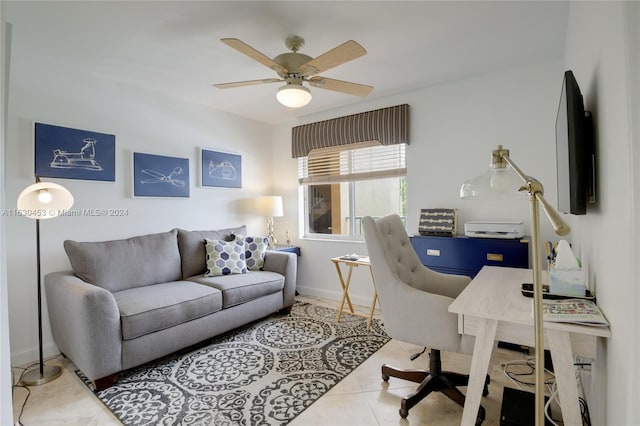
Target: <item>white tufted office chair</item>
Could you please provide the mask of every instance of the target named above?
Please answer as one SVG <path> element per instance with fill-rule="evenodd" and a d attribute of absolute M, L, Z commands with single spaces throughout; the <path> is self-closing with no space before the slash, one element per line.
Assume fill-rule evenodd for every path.
<path fill-rule="evenodd" d="M 416 391 L 401 401 L 400 416 L 406 418 L 410 409 L 431 392 L 438 391 L 464 407 L 464 396 L 456 387 L 468 385 L 468 376 L 452 372 L 442 371 L 440 351 L 472 353 L 473 338 L 460 335 L 457 330 L 457 316 L 448 312 L 448 306 L 470 281 L 469 277 L 439 273 L 424 266 L 415 252 L 399 216 L 391 215 L 375 220 L 368 216 L 363 219 L 364 232 L 385 329 L 389 336 L 401 341 L 431 348 L 429 371 L 419 370 L 403 370 L 386 365 L 382 365 L 382 379 L 388 381 L 390 376 L 420 383 Z M 481 424 L 485 416 L 484 408 L 480 407 L 476 424 Z M 483 395 L 488 393 L 488 376 Z"/>

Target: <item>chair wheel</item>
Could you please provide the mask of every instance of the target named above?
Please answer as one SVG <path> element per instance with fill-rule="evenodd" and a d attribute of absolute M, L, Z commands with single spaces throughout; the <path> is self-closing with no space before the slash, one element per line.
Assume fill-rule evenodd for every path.
<path fill-rule="evenodd" d="M 382 380 L 386 382 L 388 382 L 390 377 L 389 375 L 384 375 L 383 373 L 382 378 Z"/>
<path fill-rule="evenodd" d="M 489 394 L 489 390 L 488 386 L 490 383 L 490 377 L 488 374 L 486 377 L 484 386 L 482 396 L 485 397 Z"/>
<path fill-rule="evenodd" d="M 399 408 L 399 414 L 401 418 L 407 418 L 409 413 L 408 410 L 405 410 L 401 408 L 400 410 Z"/>
<path fill-rule="evenodd" d="M 478 415 L 476 418 L 475 426 L 481 426 L 486 416 L 486 412 L 483 406 L 480 406 L 478 411 Z"/>

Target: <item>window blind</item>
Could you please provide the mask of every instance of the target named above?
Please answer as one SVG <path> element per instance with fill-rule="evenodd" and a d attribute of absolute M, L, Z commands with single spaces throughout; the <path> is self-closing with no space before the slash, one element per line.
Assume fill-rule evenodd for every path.
<path fill-rule="evenodd" d="M 314 149 L 305 157 L 298 158 L 298 176 L 300 184 L 323 184 L 404 176 L 406 175 L 406 163 L 405 150 L 406 144 L 382 145 L 375 141 L 326 148 Z"/>
<path fill-rule="evenodd" d="M 379 141 L 381 145 L 409 144 L 409 104 L 404 104 L 380 109 L 323 121 L 292 127 L 292 158 L 298 158 L 308 156 L 310 152 L 317 149 L 330 148 L 361 143 L 368 141 Z"/>

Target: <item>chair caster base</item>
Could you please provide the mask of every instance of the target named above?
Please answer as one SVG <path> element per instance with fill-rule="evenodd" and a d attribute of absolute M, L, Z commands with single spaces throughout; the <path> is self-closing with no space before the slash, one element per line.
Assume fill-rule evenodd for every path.
<path fill-rule="evenodd" d="M 487 374 L 483 390 L 482 396 L 484 397 L 488 396 L 489 392 L 489 390 L 488 386 L 490 383 L 490 376 L 488 375 Z"/>
<path fill-rule="evenodd" d="M 478 411 L 478 415 L 476 418 L 475 426 L 481 426 L 485 418 L 486 414 L 485 410 L 483 406 L 480 406 Z"/>

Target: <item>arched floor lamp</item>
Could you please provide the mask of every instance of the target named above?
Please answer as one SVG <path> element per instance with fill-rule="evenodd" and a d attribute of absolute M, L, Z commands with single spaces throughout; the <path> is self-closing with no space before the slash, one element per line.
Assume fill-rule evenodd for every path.
<path fill-rule="evenodd" d="M 66 211 L 73 205 L 74 200 L 72 194 L 63 186 L 49 182 L 42 182 L 36 175 L 36 183 L 29 186 L 22 191 L 17 200 L 17 208 L 21 215 L 36 220 L 37 268 L 37 294 L 38 312 L 39 366 L 25 372 L 22 376 L 22 383 L 29 386 L 46 384 L 60 376 L 62 371 L 59 366 L 44 366 L 42 338 L 42 301 L 40 255 L 40 220 L 54 218 Z"/>
<path fill-rule="evenodd" d="M 507 195 L 524 192 L 529 194 L 533 253 L 534 309 L 535 355 L 535 426 L 544 426 L 545 422 L 544 407 L 545 384 L 544 367 L 544 341 L 542 295 L 539 219 L 539 207 L 540 205 L 551 223 L 557 235 L 563 236 L 570 232 L 570 228 L 564 221 L 561 216 L 545 199 L 543 195 L 543 186 L 538 180 L 524 174 L 509 157 L 509 150 L 499 145 L 497 149 L 492 151 L 492 158 L 489 170 L 484 174 L 465 182 L 462 186 L 460 192 L 460 197 L 464 199 L 482 198 L 486 196 Z"/>

